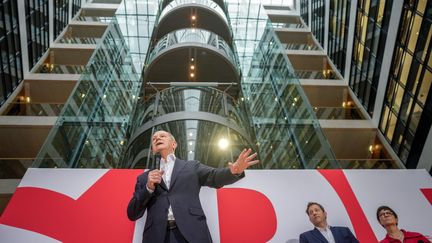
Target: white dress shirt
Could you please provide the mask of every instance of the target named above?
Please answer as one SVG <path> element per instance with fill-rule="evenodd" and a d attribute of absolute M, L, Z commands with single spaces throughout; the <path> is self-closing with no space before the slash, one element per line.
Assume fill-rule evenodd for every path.
<path fill-rule="evenodd" d="M 163 158 L 161 158 L 160 163 L 160 170 L 164 171 L 162 177 L 168 189 L 170 188 L 171 178 L 176 158 L 174 154 L 169 154 L 166 160 Z M 175 220 L 171 205 L 170 204 L 168 211 L 167 220 Z M 147 187 L 147 190 L 151 193 L 155 192 L 154 191 Z"/>
<path fill-rule="evenodd" d="M 329 243 L 335 243 L 335 241 L 334 237 L 332 233 L 329 225 L 327 225 L 327 226 L 323 228 L 317 227 L 316 227 L 324 237 Z"/>
<path fill-rule="evenodd" d="M 174 165 L 176 158 L 174 154 L 170 154 L 167 156 L 167 160 L 161 158 L 160 166 L 160 170 L 163 170 L 164 172 L 162 176 L 165 183 L 168 189 L 170 188 L 170 185 L 172 173 L 174 166 Z M 167 220 L 175 220 L 171 205 L 170 204 L 168 211 Z"/>
<path fill-rule="evenodd" d="M 172 173 L 174 166 L 174 165 L 176 158 L 174 154 L 170 154 L 167 156 L 167 160 L 166 160 L 163 158 L 161 158 L 160 165 L 160 170 L 164 171 L 164 173 L 162 176 L 163 179 L 168 189 L 169 189 L 171 180 Z"/>

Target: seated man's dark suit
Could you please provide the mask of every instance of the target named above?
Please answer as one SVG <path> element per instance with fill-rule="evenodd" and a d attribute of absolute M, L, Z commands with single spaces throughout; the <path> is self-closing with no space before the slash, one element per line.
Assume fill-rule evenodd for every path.
<path fill-rule="evenodd" d="M 330 229 L 332 233 L 336 243 L 357 243 L 359 242 L 352 233 L 349 228 L 345 227 L 334 227 L 330 226 Z M 314 228 L 315 229 L 302 233 L 300 236 L 300 243 L 328 243 L 327 239 L 326 239 L 318 229 Z"/>
<path fill-rule="evenodd" d="M 168 208 L 171 205 L 177 226 L 180 231 L 187 241 L 193 243 L 195 242 L 200 243 L 212 242 L 211 236 L 207 226 L 206 219 L 199 198 L 199 194 L 201 186 L 206 186 L 218 188 L 228 184 L 232 184 L 244 176 L 244 173 L 239 176 L 233 175 L 228 168 L 214 168 L 204 165 L 197 161 L 187 161 L 176 159 L 172 173 L 170 185 L 168 189 L 164 182 L 157 186 L 152 194 L 148 192 L 146 185 L 149 171 L 138 176 L 134 194 L 128 206 L 127 213 L 130 220 L 136 220 L 142 216 L 147 209 L 147 217 L 143 235 L 143 242 L 150 243 L 164 242 L 165 235 L 167 232 L 167 220 Z"/>

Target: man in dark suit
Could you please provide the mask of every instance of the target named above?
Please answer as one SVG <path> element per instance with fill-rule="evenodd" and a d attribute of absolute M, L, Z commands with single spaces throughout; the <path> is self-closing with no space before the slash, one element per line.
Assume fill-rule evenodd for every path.
<path fill-rule="evenodd" d="M 207 225 L 206 220 L 199 198 L 200 186 L 207 186 L 217 188 L 233 183 L 244 177 L 244 170 L 260 161 L 254 159 L 257 153 L 251 154 L 251 149 L 243 150 L 236 161 L 228 164 L 228 168 L 214 168 L 204 165 L 197 161 L 186 161 L 176 158 L 174 154 L 177 144 L 174 137 L 166 131 L 156 131 L 152 137 L 152 152 L 161 154 L 160 169 L 148 171 L 138 176 L 134 194 L 128 205 L 127 213 L 130 220 L 136 220 L 142 217 L 147 209 L 147 216 L 143 234 L 143 242 L 152 243 L 195 242 L 200 243 L 213 242 Z"/>
<path fill-rule="evenodd" d="M 352 233 L 349 228 L 345 227 L 329 226 L 327 223 L 327 213 L 322 205 L 318 203 L 314 202 L 309 202 L 307 206 L 306 212 L 308 215 L 311 222 L 315 227 L 314 229 L 303 233 L 300 236 L 300 243 L 357 243 L 359 242 Z"/>

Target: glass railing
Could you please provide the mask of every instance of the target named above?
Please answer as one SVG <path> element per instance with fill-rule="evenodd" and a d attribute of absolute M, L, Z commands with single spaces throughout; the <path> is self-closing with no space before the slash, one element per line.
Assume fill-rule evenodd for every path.
<path fill-rule="evenodd" d="M 314 107 L 314 111 L 318 119 L 339 120 L 361 120 L 365 119 L 362 114 L 359 108 L 355 108 L 333 107 Z"/>
<path fill-rule="evenodd" d="M 287 43 L 286 43 L 282 43 L 282 46 L 286 48 L 284 49 L 291 50 L 321 50 L 319 46 L 306 44 Z"/>
<path fill-rule="evenodd" d="M 28 167 L 29 168 L 33 162 L 34 158 L 0 158 L 0 179 L 21 179 L 24 175 Z"/>
<path fill-rule="evenodd" d="M 248 123 L 248 119 L 244 113 L 244 109 L 238 109 L 244 106 L 236 102 L 232 97 L 225 93 L 214 88 L 204 87 L 196 87 L 192 88 L 182 87 L 172 87 L 157 93 L 146 100 L 138 102 L 138 104 L 135 112 L 136 116 L 134 119 L 134 127 L 136 128 L 158 117 L 177 112 L 201 112 L 210 113 L 219 116 L 224 117 L 234 123 L 239 125 Z"/>
<path fill-rule="evenodd" d="M 219 119 L 219 121 L 211 121 L 212 116 L 200 116 L 200 112 L 195 112 L 195 115 L 189 113 L 184 116 L 177 113 L 172 113 L 168 116 L 156 118 L 150 126 L 136 137 L 132 137 L 129 145 L 123 161 L 122 167 L 129 168 L 154 168 L 154 164 L 151 151 L 151 137 L 154 132 L 160 130 L 166 130 L 171 132 L 175 137 L 177 142 L 176 155 L 177 157 L 189 160 L 198 160 L 203 163 L 215 167 L 226 167 L 227 161 L 233 161 L 238 154 L 246 147 L 251 147 L 256 151 L 252 141 L 237 129 Z M 219 145 L 222 139 L 228 142 L 228 146 L 222 149 Z M 263 165 L 260 164 L 253 167 L 260 167 Z M 176 119 L 167 119 L 174 117 Z"/>
<path fill-rule="evenodd" d="M 331 72 L 319 70 L 295 70 L 294 72 L 299 79 L 338 79 L 334 72 L 330 71 Z"/>
<path fill-rule="evenodd" d="M 300 23 L 273 23 L 271 24 L 273 28 L 305 28 L 307 27 Z"/>
<path fill-rule="evenodd" d="M 217 0 L 213 2 L 217 3 L 222 9 L 226 9 L 226 8 L 224 4 L 224 0 Z M 174 0 L 164 0 L 166 1 L 162 1 L 161 6 L 162 9 L 166 7 L 167 5 L 173 1 Z"/>
<path fill-rule="evenodd" d="M 94 22 L 98 22 L 109 23 L 113 18 L 114 17 L 110 17 L 94 16 L 80 16 L 75 19 L 77 21 L 83 21 Z"/>
<path fill-rule="evenodd" d="M 147 168 L 149 163 L 151 162 L 148 154 L 141 152 L 150 150 L 151 138 L 152 129 L 167 129 L 175 134 L 176 139 L 184 140 L 184 145 L 176 149 L 176 154 L 184 158 L 199 160 L 217 167 L 224 166 L 221 158 L 211 158 L 210 155 L 212 150 L 218 150 L 218 140 L 222 135 L 229 140 L 232 147 L 228 149 L 242 150 L 240 148 L 254 143 L 251 137 L 252 131 L 250 126 L 251 122 L 242 103 L 237 103 L 234 98 L 223 92 L 217 89 L 208 87 L 173 87 L 161 91 L 144 101 L 139 101 L 136 107 L 126 159 L 124 161 L 126 167 L 136 167 L 137 162 L 144 159 L 140 164 L 144 163 Z M 232 154 L 228 153 L 221 157 L 225 160 L 228 155 L 230 161 Z M 219 155 L 222 151 L 213 151 Z M 186 137 L 181 136 L 186 133 Z"/>
<path fill-rule="evenodd" d="M 76 44 L 97 44 L 100 40 L 100 38 L 80 37 L 73 37 L 71 38 L 63 38 L 59 39 L 58 43 Z"/>
<path fill-rule="evenodd" d="M 46 73 L 65 74 L 80 74 L 84 72 L 85 68 L 85 66 L 83 65 L 69 65 L 51 64 L 44 64 L 40 66 L 35 70 L 35 73 Z"/>
<path fill-rule="evenodd" d="M 58 116 L 65 104 L 61 103 L 54 104 L 52 103 L 46 103 L 24 102 L 16 102 L 14 103 L 10 103 L 9 107 L 8 108 L 9 112 L 5 115 L 12 116 Z"/>
<path fill-rule="evenodd" d="M 185 5 L 200 5 L 205 8 L 207 9 L 211 9 L 216 13 L 218 14 L 220 18 L 222 18 L 227 25 L 229 25 L 229 23 L 224 11 L 218 4 L 211 0 L 174 0 L 164 7 L 159 16 L 157 22 L 159 22 L 167 15 L 172 11 Z"/>
<path fill-rule="evenodd" d="M 231 63 L 236 69 L 240 74 L 240 69 L 235 55 L 232 51 L 230 47 L 223 39 L 217 35 L 209 31 L 201 29 L 191 28 L 187 28 L 174 31 L 162 37 L 149 55 L 147 61 L 149 64 L 160 54 L 165 50 L 169 48 L 173 48 L 178 45 L 178 46 L 188 44 L 194 45 L 201 44 L 208 45 L 217 49 L 219 53 L 224 55 Z"/>

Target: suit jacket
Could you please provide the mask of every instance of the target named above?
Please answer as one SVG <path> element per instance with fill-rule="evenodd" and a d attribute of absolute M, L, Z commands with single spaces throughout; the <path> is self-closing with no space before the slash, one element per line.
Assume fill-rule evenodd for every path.
<path fill-rule="evenodd" d="M 332 233 L 336 243 L 357 243 L 359 242 L 352 233 L 349 228 L 345 227 L 334 227 L 330 226 L 330 229 Z M 318 229 L 314 228 L 315 229 L 302 233 L 300 236 L 300 243 L 328 243 L 328 242 Z"/>
<path fill-rule="evenodd" d="M 228 168 L 214 168 L 204 165 L 197 161 L 187 161 L 176 159 L 171 178 L 170 188 L 168 189 L 164 182 L 156 186 L 154 193 L 149 193 L 146 187 L 149 171 L 138 176 L 134 194 L 128 205 L 127 213 L 130 220 L 136 220 L 142 217 L 146 209 L 147 211 L 147 217 L 143 234 L 143 242 L 153 243 L 154 242 L 163 242 L 167 229 L 167 220 L 168 208 L 171 205 L 178 228 L 188 242 L 197 242 L 201 243 L 212 242 L 211 236 L 207 226 L 206 219 L 199 198 L 199 194 L 201 186 L 206 186 L 218 188 L 235 182 L 244 176 L 244 173 L 239 176 L 233 175 Z"/>

